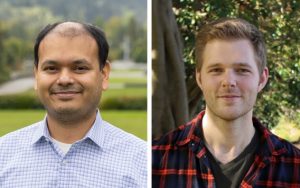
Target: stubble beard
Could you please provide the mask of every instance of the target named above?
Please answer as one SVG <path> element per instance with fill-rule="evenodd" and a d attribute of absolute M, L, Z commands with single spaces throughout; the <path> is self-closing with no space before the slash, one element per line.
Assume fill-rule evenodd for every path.
<path fill-rule="evenodd" d="M 94 105 L 87 108 L 82 108 L 78 109 L 70 108 L 66 108 L 48 109 L 46 108 L 48 114 L 53 117 L 57 121 L 64 125 L 68 125 L 77 124 L 80 122 L 83 122 L 95 113 L 96 113 L 97 107 L 98 106 Z"/>
<path fill-rule="evenodd" d="M 209 110 L 211 114 L 217 118 L 224 121 L 228 122 L 232 122 L 239 119 L 244 117 L 248 114 L 251 113 L 251 115 L 252 115 L 254 104 L 250 103 L 246 103 L 242 105 L 242 108 L 232 106 L 228 108 L 236 108 L 231 110 L 219 109 L 223 107 L 217 107 L 211 104 L 206 104 L 206 110 Z"/>
<path fill-rule="evenodd" d="M 55 107 L 48 107 L 50 106 L 44 104 L 46 110 L 49 116 L 50 116 L 57 121 L 64 125 L 68 126 L 68 125 L 72 126 L 73 124 L 77 124 L 80 122 L 84 122 L 96 113 L 100 99 L 101 99 L 101 93 L 100 96 L 97 96 L 98 99 L 96 101 L 96 95 L 94 99 L 95 100 L 91 100 L 87 101 L 84 107 L 78 108 L 61 106 Z"/>

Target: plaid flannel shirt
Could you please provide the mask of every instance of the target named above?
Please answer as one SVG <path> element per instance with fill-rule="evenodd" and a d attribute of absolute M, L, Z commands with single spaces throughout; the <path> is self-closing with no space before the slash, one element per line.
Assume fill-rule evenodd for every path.
<path fill-rule="evenodd" d="M 167 134 L 159 139 L 153 140 L 152 149 L 152 187 L 155 188 L 179 188 L 206 187 L 211 188 L 216 187 L 214 176 L 210 166 L 209 160 L 207 156 L 207 150 L 201 137 L 202 125 L 202 119 L 205 112 L 203 111 L 198 116 L 188 123 Z M 253 118 L 253 123 L 256 129 L 259 133 L 260 140 L 260 144 L 255 154 L 255 159 L 242 181 L 240 187 L 244 188 L 257 187 L 277 187 L 300 188 L 300 150 L 288 142 L 277 137 L 264 127 L 260 123 L 257 119 Z"/>

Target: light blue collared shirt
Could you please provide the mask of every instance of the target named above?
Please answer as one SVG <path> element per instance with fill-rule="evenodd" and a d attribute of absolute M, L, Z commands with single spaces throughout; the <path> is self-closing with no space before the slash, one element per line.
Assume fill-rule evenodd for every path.
<path fill-rule="evenodd" d="M 113 126 L 102 120 L 99 111 L 98 113 L 95 122 L 84 138 L 74 143 L 65 155 L 60 149 L 58 145 L 51 140 L 46 122 L 46 118 L 42 121 L 8 134 L 0 138 L 0 188 L 40 188 L 44 187 L 51 188 L 55 187 L 66 188 L 91 188 L 96 187 L 111 188 L 116 188 L 147 187 L 147 150 L 146 143 L 140 139 Z"/>

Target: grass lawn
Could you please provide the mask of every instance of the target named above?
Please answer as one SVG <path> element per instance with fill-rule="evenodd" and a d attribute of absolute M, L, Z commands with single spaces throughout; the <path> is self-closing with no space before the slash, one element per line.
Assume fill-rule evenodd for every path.
<path fill-rule="evenodd" d="M 126 88 L 122 89 L 108 89 L 108 90 L 103 92 L 102 95 L 102 100 L 106 100 L 104 99 L 109 98 L 126 97 L 124 96 L 131 97 L 146 97 L 147 95 L 147 89 L 145 88 Z"/>
<path fill-rule="evenodd" d="M 109 82 L 112 83 L 142 83 L 146 84 L 147 83 L 147 79 L 146 77 L 144 78 L 115 78 L 111 77 L 110 79 L 109 77 Z"/>
<path fill-rule="evenodd" d="M 115 110 L 111 111 L 101 111 L 101 115 L 103 119 L 118 127 L 139 137 L 145 140 L 147 139 L 147 115 L 146 111 L 124 111 L 126 110 L 119 111 Z M 39 121 L 43 119 L 45 115 L 45 111 L 41 110 L 0 110 L 0 136 L 33 123 Z"/>

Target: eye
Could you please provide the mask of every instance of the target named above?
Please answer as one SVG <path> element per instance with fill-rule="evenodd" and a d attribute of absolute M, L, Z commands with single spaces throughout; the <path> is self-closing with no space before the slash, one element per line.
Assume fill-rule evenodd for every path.
<path fill-rule="evenodd" d="M 244 68 L 240 68 L 236 70 L 236 72 L 244 74 L 246 73 L 250 73 L 251 71 L 248 69 Z"/>
<path fill-rule="evenodd" d="M 74 66 L 74 71 L 78 73 L 83 73 L 89 70 L 89 67 L 85 66 L 76 66 L 75 68 Z"/>
<path fill-rule="evenodd" d="M 58 68 L 54 66 L 47 66 L 43 68 L 43 71 L 50 73 L 54 73 L 58 71 Z"/>
<path fill-rule="evenodd" d="M 211 69 L 207 72 L 214 73 L 219 73 L 223 72 L 223 69 L 221 68 L 213 68 Z"/>

